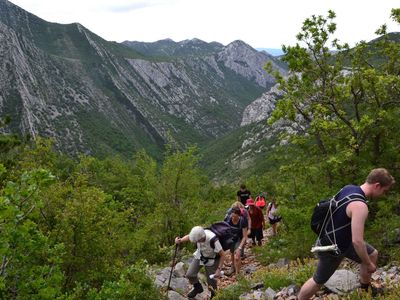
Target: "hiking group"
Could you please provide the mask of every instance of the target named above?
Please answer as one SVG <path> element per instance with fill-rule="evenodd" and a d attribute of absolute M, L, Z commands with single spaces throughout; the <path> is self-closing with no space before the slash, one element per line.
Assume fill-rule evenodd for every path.
<path fill-rule="evenodd" d="M 251 197 L 251 193 L 243 183 L 237 193 L 237 199 L 227 211 L 223 221 L 212 224 L 209 229 L 198 226 L 193 227 L 188 235 L 181 237 L 176 237 L 175 242 L 177 245 L 183 242 L 191 242 L 197 244 L 197 248 L 193 256 L 193 259 L 185 275 L 194 288 L 188 293 L 188 298 L 193 298 L 198 294 L 203 292 L 203 288 L 198 278 L 198 274 L 202 266 L 204 266 L 208 284 L 211 291 L 211 298 L 214 297 L 217 287 L 217 283 L 216 279 L 222 275 L 222 269 L 224 265 L 226 256 L 225 251 L 229 251 L 231 263 L 230 269 L 223 274 L 229 276 L 235 274 L 237 277 L 240 273 L 242 260 L 245 256 L 244 250 L 247 243 L 247 239 L 250 238 L 253 246 L 261 246 L 265 224 L 263 209 L 267 206 L 267 215 L 270 215 L 269 221 L 273 229 L 274 234 L 276 234 L 276 224 L 280 221 L 280 217 L 276 216 L 277 208 L 274 199 L 270 205 L 266 205 L 265 198 L 261 192 L 257 197 L 255 202 Z"/>
<path fill-rule="evenodd" d="M 346 185 L 333 197 L 328 201 L 321 201 L 314 210 L 310 227 L 319 235 L 312 251 L 317 255 L 318 263 L 314 275 L 304 283 L 297 296 L 299 300 L 310 299 L 333 274 L 339 266 L 343 259 L 347 258 L 360 264 L 360 287 L 364 290 L 371 290 L 374 295 L 377 291 L 371 285 L 371 275 L 375 272 L 378 256 L 378 251 L 364 240 L 364 225 L 368 215 L 368 209 L 367 198 L 373 200 L 382 196 L 394 185 L 395 180 L 385 168 L 378 168 L 371 171 L 362 185 Z M 228 211 L 223 222 L 214 223 L 210 228 L 204 228 L 199 226 L 193 227 L 189 234 L 175 239 L 176 244 L 189 241 L 197 244 L 197 250 L 186 274 L 193 287 L 187 298 L 193 298 L 204 290 L 197 276 L 201 266 L 205 267 L 207 280 L 211 290 L 211 299 L 215 294 L 217 283 L 216 278 L 220 277 L 226 256 L 225 251 L 229 250 L 231 254 L 231 268 L 225 275 L 239 274 L 247 238 L 251 238 L 253 245 L 261 245 L 265 226 L 265 221 L 262 209 L 267 206 L 266 214 L 274 235 L 276 232 L 276 225 L 281 219 L 277 213 L 277 206 L 274 199 L 267 205 L 261 194 L 255 202 L 245 185 L 241 185 L 240 189 L 237 193 L 237 200 Z"/>

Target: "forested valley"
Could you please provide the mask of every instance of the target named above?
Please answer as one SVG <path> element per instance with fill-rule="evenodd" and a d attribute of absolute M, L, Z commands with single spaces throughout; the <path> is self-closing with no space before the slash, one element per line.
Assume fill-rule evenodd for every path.
<path fill-rule="evenodd" d="M 334 11 L 325 16 L 314 16 L 306 20 L 298 36 L 299 45 L 285 47 L 283 60 L 289 65 L 289 77 L 275 76 L 284 95 L 278 102 L 269 124 L 283 120 L 294 129 L 281 134 L 279 143 L 266 155 L 270 168 L 248 177 L 211 180 L 201 165 L 202 153 L 196 146 L 166 145 L 162 161 L 157 161 L 144 151 L 133 152 L 131 159 L 115 156 L 102 159 L 82 154 L 72 157 L 54 151 L 51 139 L 3 134 L 0 139 L 0 299 L 163 299 L 164 293 L 154 286 L 151 269 L 169 264 L 174 250 L 174 238 L 188 233 L 194 225 L 206 226 L 223 218 L 227 210 L 235 200 L 239 184 L 243 182 L 255 193 L 264 192 L 278 201 L 283 222 L 278 236 L 271 238 L 267 246 L 257 250 L 257 258 L 264 266 L 284 257 L 297 262 L 297 273 L 290 279 L 286 273 L 265 272 L 258 275 L 263 280 L 288 285 L 288 280 L 300 285 L 313 273 L 310 249 L 316 238 L 309 226 L 311 212 L 317 201 L 331 196 L 347 183 L 362 184 L 371 168 L 386 167 L 398 182 L 400 178 L 400 44 L 398 35 L 387 33 L 384 25 L 377 30 L 378 38 L 369 44 L 362 41 L 353 49 L 335 39 Z M 380 251 L 379 265 L 389 265 L 399 259 L 400 203 L 398 183 L 387 196 L 381 199 L 371 199 L 369 205 L 370 213 L 366 229 L 366 239 Z M 226 289 L 216 299 L 237 299 L 241 293 L 250 288 L 246 278 L 232 290 Z M 382 299 L 399 299 L 400 291 L 398 286 Z M 391 17 L 400 24 L 400 9 L 393 9 Z M 4 117 L 1 126 L 6 129 L 9 120 Z M 193 246 L 187 244 L 187 255 L 193 252 Z M 349 299 L 360 299 L 351 294 Z"/>

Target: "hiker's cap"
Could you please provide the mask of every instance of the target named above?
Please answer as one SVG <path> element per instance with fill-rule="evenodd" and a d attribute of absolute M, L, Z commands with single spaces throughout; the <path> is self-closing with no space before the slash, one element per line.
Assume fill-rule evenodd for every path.
<path fill-rule="evenodd" d="M 250 199 L 247 199 L 246 204 L 246 206 L 254 206 L 255 204 L 254 205 L 254 200 L 252 198 L 248 198 Z"/>
<path fill-rule="evenodd" d="M 205 238 L 206 235 L 204 229 L 200 226 L 196 226 L 192 228 L 189 234 L 189 240 L 194 243 L 196 243 L 202 239 Z"/>

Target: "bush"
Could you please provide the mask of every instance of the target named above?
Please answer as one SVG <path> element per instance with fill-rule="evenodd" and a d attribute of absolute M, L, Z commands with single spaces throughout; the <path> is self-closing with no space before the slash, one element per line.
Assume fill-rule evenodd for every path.
<path fill-rule="evenodd" d="M 145 262 L 141 261 L 127 268 L 122 272 L 118 280 L 105 282 L 99 290 L 93 289 L 89 291 L 87 299 L 92 300 L 110 300 L 114 299 L 123 300 L 131 300 L 154 299 L 154 300 L 163 299 L 163 297 L 154 285 L 153 280 L 146 275 L 147 266 Z"/>
<path fill-rule="evenodd" d="M 242 277 L 238 279 L 238 283 L 219 291 L 214 299 L 217 300 L 227 300 L 238 299 L 240 295 L 251 290 L 251 287 L 250 282 L 245 279 L 245 278 Z"/>

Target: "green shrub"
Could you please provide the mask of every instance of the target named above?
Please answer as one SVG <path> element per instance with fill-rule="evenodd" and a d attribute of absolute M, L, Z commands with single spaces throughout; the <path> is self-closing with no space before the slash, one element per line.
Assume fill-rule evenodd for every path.
<path fill-rule="evenodd" d="M 238 299 L 241 294 L 248 292 L 250 292 L 251 289 L 251 285 L 249 281 L 242 277 L 241 276 L 236 284 L 232 285 L 227 288 L 218 291 L 218 292 L 215 298 L 212 299 L 219 300 L 227 300 Z"/>
<path fill-rule="evenodd" d="M 127 268 L 122 272 L 118 280 L 105 282 L 99 290 L 93 289 L 89 291 L 87 299 L 90 300 L 113 300 L 111 299 L 126 300 L 159 299 L 163 299 L 163 297 L 154 285 L 153 280 L 146 275 L 147 265 L 142 260 L 134 265 Z"/>
<path fill-rule="evenodd" d="M 257 282 L 262 281 L 265 287 L 270 287 L 275 290 L 280 289 L 286 286 L 293 284 L 300 286 L 307 280 L 312 276 L 315 270 L 315 259 L 307 259 L 303 260 L 297 259 L 297 260 L 290 262 L 290 264 L 286 266 L 281 268 L 271 267 L 265 267 L 258 270 L 252 277 L 252 281 Z"/>

